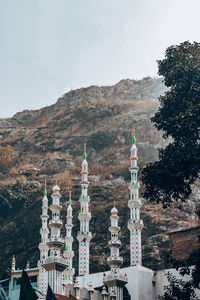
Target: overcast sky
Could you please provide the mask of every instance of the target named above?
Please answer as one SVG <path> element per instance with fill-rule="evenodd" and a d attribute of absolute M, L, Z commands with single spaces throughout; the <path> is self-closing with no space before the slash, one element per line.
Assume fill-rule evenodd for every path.
<path fill-rule="evenodd" d="M 120 79 L 140 79 L 146 76 L 157 76 L 157 65 L 156 60 L 163 58 L 165 50 L 168 46 L 188 40 L 200 42 L 200 0 L 0 0 L 0 117 L 12 116 L 16 112 L 26 109 L 36 109 L 46 105 L 53 104 L 57 98 L 69 90 L 92 85 L 109 85 L 117 83 Z"/>

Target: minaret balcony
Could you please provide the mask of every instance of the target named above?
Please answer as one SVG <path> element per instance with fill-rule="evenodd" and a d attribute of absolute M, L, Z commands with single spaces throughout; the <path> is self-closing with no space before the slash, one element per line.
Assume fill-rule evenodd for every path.
<path fill-rule="evenodd" d="M 72 230 L 73 224 L 71 223 L 72 224 L 68 223 L 67 223 L 66 222 L 65 227 Z"/>
<path fill-rule="evenodd" d="M 82 185 L 83 184 L 87 186 L 89 185 L 89 181 L 83 181 L 83 180 L 79 183 Z"/>
<path fill-rule="evenodd" d="M 143 221 L 144 220 L 129 220 L 128 223 L 128 229 L 131 230 L 142 230 L 143 226 L 144 228 Z"/>
<path fill-rule="evenodd" d="M 43 267 L 48 271 L 55 270 L 63 272 L 67 267 L 67 265 L 66 261 L 63 257 L 59 256 L 49 256 L 45 261 L 43 265 L 41 266 Z"/>
<path fill-rule="evenodd" d="M 91 213 L 89 212 L 81 212 L 80 214 L 79 212 L 78 219 L 81 221 L 90 221 L 91 217 Z"/>
<path fill-rule="evenodd" d="M 63 238 L 57 237 L 50 237 L 48 240 L 47 244 L 49 247 L 50 248 L 60 248 L 64 246 L 64 242 Z"/>
<path fill-rule="evenodd" d="M 53 213 L 55 211 L 59 211 L 63 208 L 62 207 L 59 203 L 59 205 L 55 204 L 51 204 L 53 205 L 50 205 L 50 209 Z"/>
<path fill-rule="evenodd" d="M 142 205 L 142 204 L 140 199 L 132 199 L 128 201 L 128 206 L 130 209 L 135 208 L 139 208 L 140 209 Z"/>
<path fill-rule="evenodd" d="M 115 233 L 120 231 L 120 227 L 118 226 L 110 226 L 109 229 L 110 232 L 113 233 L 111 232 Z"/>
<path fill-rule="evenodd" d="M 128 280 L 127 282 L 127 277 L 118 272 L 118 273 L 114 274 L 116 273 L 110 273 L 106 276 L 105 283 L 106 286 L 111 287 L 112 287 L 114 283 L 116 287 L 117 286 L 122 287 L 127 284 Z"/>
<path fill-rule="evenodd" d="M 90 242 L 92 238 L 92 236 L 91 232 L 83 232 L 79 231 L 77 235 L 77 238 L 79 242 L 81 241 L 85 241 Z"/>
<path fill-rule="evenodd" d="M 120 267 L 123 263 L 123 257 L 117 256 L 111 256 L 113 257 L 108 257 L 107 262 L 107 264 L 111 266 L 112 267 Z"/>
<path fill-rule="evenodd" d="M 119 248 L 121 245 L 121 241 L 119 240 L 110 240 L 108 245 L 109 245 L 110 248 L 116 248 L 114 247 Z"/>
<path fill-rule="evenodd" d="M 61 220 L 50 220 L 49 223 L 49 228 L 61 228 L 63 224 Z"/>
<path fill-rule="evenodd" d="M 129 171 L 135 170 L 138 171 L 139 169 L 139 167 L 137 166 L 133 166 L 135 167 L 131 167 L 130 166 Z"/>
<path fill-rule="evenodd" d="M 41 219 L 45 218 L 43 219 L 48 219 L 50 217 L 46 214 L 42 214 L 40 217 Z"/>

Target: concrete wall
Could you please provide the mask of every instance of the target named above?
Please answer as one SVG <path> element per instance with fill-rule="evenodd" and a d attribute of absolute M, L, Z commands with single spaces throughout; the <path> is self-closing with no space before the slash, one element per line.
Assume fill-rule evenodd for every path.
<path fill-rule="evenodd" d="M 155 272 L 150 269 L 140 266 L 134 266 L 132 267 L 123 268 L 119 271 L 123 274 L 126 272 L 128 276 L 128 282 L 126 286 L 130 295 L 131 295 L 131 300 L 156 300 L 158 295 L 163 295 L 164 291 L 164 286 L 167 286 L 169 284 L 166 276 L 168 272 L 172 273 L 176 278 L 185 280 L 186 281 L 191 278 L 186 274 L 183 278 L 179 273 L 179 272 L 174 269 L 167 269 Z M 97 273 L 78 277 L 78 282 L 79 280 L 80 287 L 87 287 L 88 283 L 92 282 L 93 287 L 99 287 L 103 285 L 103 272 Z M 200 290 L 197 290 L 197 294 L 200 300 Z M 106 272 L 107 275 L 110 271 Z"/>
<path fill-rule="evenodd" d="M 147 268 L 140 266 L 136 265 L 138 266 L 134 266 L 126 268 L 123 268 L 119 271 L 123 274 L 126 272 L 128 276 L 128 283 L 126 286 L 130 295 L 131 295 L 131 300 L 153 300 L 152 280 L 154 272 L 151 270 Z M 87 286 L 91 281 L 94 288 L 99 287 L 103 285 L 103 272 L 99 273 L 91 274 L 88 275 L 80 276 L 77 278 L 81 287 L 87 287 Z M 109 271 L 105 273 L 107 274 L 111 271 Z"/>

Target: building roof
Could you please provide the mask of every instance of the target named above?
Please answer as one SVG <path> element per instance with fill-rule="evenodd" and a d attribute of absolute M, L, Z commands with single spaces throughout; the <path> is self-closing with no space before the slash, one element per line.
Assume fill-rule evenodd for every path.
<path fill-rule="evenodd" d="M 55 294 L 57 300 L 77 300 L 75 299 L 77 298 L 72 295 L 71 294 L 68 296 L 57 294 Z"/>

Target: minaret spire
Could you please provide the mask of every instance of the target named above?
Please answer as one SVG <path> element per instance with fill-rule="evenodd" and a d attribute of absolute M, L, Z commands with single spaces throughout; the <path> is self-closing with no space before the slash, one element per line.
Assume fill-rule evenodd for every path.
<path fill-rule="evenodd" d="M 86 153 L 86 143 L 84 143 L 84 153 Z"/>
<path fill-rule="evenodd" d="M 73 283 L 74 268 L 72 266 L 72 261 L 74 256 L 74 252 L 72 248 L 73 239 L 72 234 L 72 226 L 73 228 L 72 220 L 73 216 L 72 215 L 71 199 L 71 192 L 70 190 L 69 195 L 68 207 L 67 210 L 66 223 L 65 227 L 66 227 L 65 246 L 63 253 L 63 257 L 66 259 L 67 267 L 63 273 L 64 281 L 64 285 L 71 284 Z"/>
<path fill-rule="evenodd" d="M 48 271 L 48 282 L 54 293 L 62 294 L 63 290 L 62 281 L 62 273 L 67 267 L 66 261 L 63 257 L 61 251 L 64 245 L 64 241 L 61 235 L 62 222 L 60 218 L 60 212 L 62 208 L 60 204 L 60 187 L 56 184 L 53 188 L 52 201 L 52 205 L 51 203 L 50 209 L 52 213 L 52 218 L 49 223 L 49 227 L 51 231 L 50 237 L 48 239 L 47 244 L 49 248 L 49 256 L 45 260 L 42 266 Z"/>
<path fill-rule="evenodd" d="M 114 294 L 116 299 L 117 300 L 123 300 L 123 286 L 127 284 L 127 278 L 123 275 L 120 272 L 120 268 L 123 263 L 123 259 L 119 254 L 119 249 L 121 245 L 121 241 L 120 241 L 118 236 L 120 229 L 119 225 L 118 224 L 118 220 L 119 218 L 117 214 L 118 212 L 117 208 L 115 207 L 115 203 L 114 201 L 114 206 L 111 210 L 111 214 L 110 218 L 111 222 L 111 227 L 110 225 L 109 230 L 111 234 L 111 239 L 109 242 L 110 251 L 110 255 L 107 260 L 107 264 L 110 266 L 111 270 L 110 275 L 109 273 L 106 277 L 105 275 L 103 280 L 108 289 L 110 295 L 110 299 L 112 299 Z"/>
<path fill-rule="evenodd" d="M 135 128 L 133 128 L 132 144 L 131 151 L 131 158 L 130 156 L 131 163 L 131 167 L 129 168 L 131 175 L 131 180 L 129 184 L 130 196 L 130 198 L 128 202 L 128 205 L 130 209 L 130 218 L 128 222 L 128 228 L 130 231 L 130 263 L 131 265 L 140 264 L 140 266 L 142 262 L 141 245 L 141 231 L 143 227 L 143 222 L 140 218 L 140 213 L 141 201 L 139 197 L 139 188 L 140 186 L 138 181 L 137 180 L 137 175 L 138 171 L 137 160 L 138 159 L 137 154 L 136 140 L 135 133 Z"/>
<path fill-rule="evenodd" d="M 111 227 L 110 225 L 109 230 L 111 234 L 111 239 L 109 242 L 110 252 L 110 256 L 107 261 L 108 264 L 111 268 L 111 274 L 118 274 L 119 272 L 119 270 L 123 262 L 123 258 L 119 256 L 119 249 L 121 245 L 121 241 L 119 240 L 118 236 L 120 229 L 120 228 L 118 225 L 118 220 L 119 218 L 117 214 L 118 212 L 116 206 L 115 208 L 115 203 L 114 201 L 114 205 L 111 211 L 111 215 L 110 217 L 111 223 Z"/>
<path fill-rule="evenodd" d="M 40 259 L 38 263 L 39 271 L 39 285 L 40 299 L 44 299 L 45 298 L 41 295 L 45 295 L 47 291 L 48 283 L 48 274 L 46 270 L 42 267 L 42 265 L 47 257 L 48 257 L 48 252 L 49 248 L 47 244 L 49 231 L 47 222 L 49 217 L 48 214 L 48 202 L 47 193 L 46 182 L 45 180 L 44 187 L 44 195 L 42 201 L 42 212 L 41 216 L 42 226 L 40 230 L 41 240 L 40 244 L 39 245 L 40 255 Z"/>
<path fill-rule="evenodd" d="M 92 236 L 91 232 L 89 230 L 89 222 L 91 218 L 91 214 L 89 211 L 89 206 L 90 198 L 88 195 L 88 184 L 89 186 L 88 177 L 88 164 L 86 158 L 87 157 L 86 152 L 86 144 L 84 144 L 84 149 L 82 166 L 81 173 L 81 193 L 79 201 L 80 202 L 81 210 L 78 217 L 80 221 L 80 230 L 78 233 L 77 238 L 79 242 L 79 275 L 89 274 L 89 247 Z"/>

